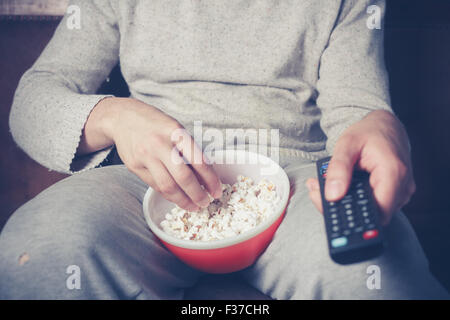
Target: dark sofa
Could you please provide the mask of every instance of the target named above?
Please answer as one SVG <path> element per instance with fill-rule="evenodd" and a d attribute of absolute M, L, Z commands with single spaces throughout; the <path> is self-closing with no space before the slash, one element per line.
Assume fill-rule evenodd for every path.
<path fill-rule="evenodd" d="M 385 30 L 386 61 L 389 73 L 393 108 L 406 127 L 411 139 L 413 161 L 418 189 L 413 199 L 404 209 L 415 229 L 429 259 L 432 272 L 450 290 L 450 239 L 448 235 L 450 228 L 450 205 L 447 201 L 447 182 L 450 178 L 449 162 L 450 154 L 450 2 L 439 0 L 420 1 L 392 0 L 388 2 Z M 1 153 L 0 162 L 0 230 L 14 210 L 48 186 L 65 177 L 61 174 L 49 171 L 33 161 L 15 145 L 9 132 L 8 117 L 15 89 L 21 76 L 32 64 L 46 45 L 59 22 L 59 18 L 39 17 L 32 18 L 22 17 L 0 17 L 0 140 Z M 187 293 L 187 298 L 232 299 L 248 298 L 263 299 L 267 297 L 236 280 L 237 275 L 208 276 Z M 120 71 L 117 67 L 100 89 L 101 92 L 108 92 L 124 96 L 128 93 L 126 85 L 120 75 Z"/>

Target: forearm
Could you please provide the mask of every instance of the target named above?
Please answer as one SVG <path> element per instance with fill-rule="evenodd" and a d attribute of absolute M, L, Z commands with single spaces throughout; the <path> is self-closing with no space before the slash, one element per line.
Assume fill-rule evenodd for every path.
<path fill-rule="evenodd" d="M 22 149 L 32 158 L 42 165 L 52 170 L 65 173 L 72 173 L 71 165 L 74 161 L 74 154 L 79 143 L 82 130 L 93 107 L 106 96 L 102 95 L 81 94 L 73 91 L 69 84 L 64 83 L 56 76 L 48 72 L 36 71 L 32 70 L 23 76 L 16 92 L 9 119 L 10 130 L 15 142 Z M 94 166 L 101 162 L 100 158 L 96 157 L 89 165 Z"/>
<path fill-rule="evenodd" d="M 93 153 L 79 158 L 75 157 L 83 129 L 92 110 L 106 96 L 94 94 L 119 60 L 120 37 L 115 12 L 110 5 L 109 0 L 96 0 L 90 1 L 72 0 L 72 4 L 79 6 L 83 14 L 83 27 L 79 30 L 67 29 L 67 21 L 72 15 L 65 16 L 56 30 L 53 37 L 32 67 L 22 78 L 16 92 L 10 116 L 10 127 L 14 140 L 29 156 L 42 165 L 52 170 L 70 174 L 76 171 L 81 171 L 96 167 L 107 157 L 109 149 Z M 90 133 L 82 150 L 86 152 L 99 142 L 90 140 Z M 102 141 L 98 146 L 107 147 L 110 142 Z"/>
<path fill-rule="evenodd" d="M 329 43 L 323 52 L 320 60 L 319 79 L 316 85 L 319 95 L 316 102 L 322 113 L 321 126 L 328 138 L 327 145 L 328 152 L 332 153 L 337 140 L 346 129 L 364 118 L 370 113 L 377 110 L 384 110 L 392 112 L 390 104 L 388 78 L 384 62 L 383 41 L 384 37 L 383 30 L 367 28 L 367 17 L 366 10 L 369 5 L 376 5 L 381 9 L 380 18 L 384 16 L 385 0 L 367 0 L 355 1 L 345 0 L 338 20 L 331 33 Z"/>

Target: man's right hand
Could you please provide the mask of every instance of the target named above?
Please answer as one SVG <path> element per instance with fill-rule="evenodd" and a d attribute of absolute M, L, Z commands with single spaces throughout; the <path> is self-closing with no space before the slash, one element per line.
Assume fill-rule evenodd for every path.
<path fill-rule="evenodd" d="M 168 200 L 187 210 L 194 211 L 209 204 L 209 199 L 206 190 L 215 198 L 219 198 L 222 193 L 220 180 L 212 167 L 207 163 L 201 150 L 190 136 L 176 120 L 154 107 L 135 99 L 127 98 L 111 98 L 101 100 L 92 111 L 86 124 L 78 152 L 87 153 L 102 149 L 110 145 L 115 144 L 119 155 L 126 167 L 155 190 L 159 192 Z M 175 130 L 185 133 L 181 141 L 173 141 L 172 136 Z M 205 186 L 206 192 L 201 186 Z"/>

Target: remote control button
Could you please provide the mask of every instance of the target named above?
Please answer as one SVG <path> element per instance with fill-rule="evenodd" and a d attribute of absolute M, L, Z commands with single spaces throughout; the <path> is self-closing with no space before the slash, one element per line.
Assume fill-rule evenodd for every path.
<path fill-rule="evenodd" d="M 339 231 L 339 227 L 335 225 L 335 226 L 332 227 L 332 231 L 336 232 Z"/>
<path fill-rule="evenodd" d="M 347 229 L 342 232 L 345 236 L 347 236 L 351 234 L 351 231 Z"/>
<path fill-rule="evenodd" d="M 349 203 L 348 203 L 344 205 L 344 208 L 347 209 L 351 209 L 352 207 L 353 206 Z"/>
<path fill-rule="evenodd" d="M 348 216 L 347 219 L 349 221 L 353 221 L 354 219 L 354 217 L 352 216 Z"/>
<path fill-rule="evenodd" d="M 327 169 L 328 169 L 329 162 L 325 162 L 327 163 L 323 163 L 320 169 L 321 175 L 324 177 L 322 178 L 326 178 Z"/>
<path fill-rule="evenodd" d="M 368 212 L 364 212 L 362 213 L 363 217 L 368 217 L 369 215 L 369 213 Z"/>
<path fill-rule="evenodd" d="M 338 233 L 331 233 L 330 236 L 332 238 L 336 238 L 340 236 L 340 234 Z"/>
<path fill-rule="evenodd" d="M 333 219 L 337 219 L 338 215 L 335 213 L 333 213 L 329 216 Z"/>
<path fill-rule="evenodd" d="M 363 187 L 363 183 L 362 182 L 358 182 L 356 185 L 357 188 L 359 188 Z"/>
<path fill-rule="evenodd" d="M 361 226 L 354 229 L 354 231 L 355 233 L 359 233 L 363 231 L 365 229 Z"/>
<path fill-rule="evenodd" d="M 366 199 L 362 200 L 357 201 L 357 203 L 361 205 L 366 205 L 368 202 L 368 200 Z"/>
<path fill-rule="evenodd" d="M 329 206 L 332 207 L 336 205 L 336 202 L 329 202 Z"/>
<path fill-rule="evenodd" d="M 364 221 L 367 225 L 368 224 L 372 222 L 371 221 L 369 218 L 365 218 Z"/>
<path fill-rule="evenodd" d="M 333 212 L 331 213 L 336 212 L 338 211 L 338 208 L 334 206 L 335 207 L 331 207 L 329 210 L 329 212 Z"/>
<path fill-rule="evenodd" d="M 346 237 L 340 237 L 332 240 L 331 243 L 332 247 L 335 248 L 341 247 L 347 245 L 348 241 Z"/>
<path fill-rule="evenodd" d="M 367 206 L 362 206 L 361 209 L 361 211 L 365 212 L 369 210 L 368 209 Z"/>
<path fill-rule="evenodd" d="M 351 228 L 355 227 L 355 223 L 353 222 L 349 222 L 348 225 L 349 228 Z"/>
<path fill-rule="evenodd" d="M 373 230 L 369 230 L 364 233 L 363 236 L 364 239 L 367 240 L 375 238 L 378 236 L 378 230 L 374 229 Z"/>
<path fill-rule="evenodd" d="M 337 223 L 338 225 L 338 220 L 337 219 L 333 219 L 332 222 L 332 224 L 336 225 Z"/>

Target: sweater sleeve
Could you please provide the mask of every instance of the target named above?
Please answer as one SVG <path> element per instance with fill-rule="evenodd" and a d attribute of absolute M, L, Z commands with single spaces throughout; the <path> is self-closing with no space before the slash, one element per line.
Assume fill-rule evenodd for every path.
<path fill-rule="evenodd" d="M 51 170 L 67 173 L 84 170 L 98 166 L 107 156 L 113 147 L 80 157 L 75 156 L 85 123 L 91 111 L 99 101 L 107 96 L 94 94 L 119 60 L 119 32 L 115 14 L 108 0 L 74 0 L 70 2 L 76 13 L 66 14 L 57 28 L 53 37 L 34 65 L 22 76 L 15 94 L 9 120 L 11 133 L 15 141 L 30 157 Z M 79 29 L 71 27 L 76 18 L 78 12 L 81 24 Z"/>
<path fill-rule="evenodd" d="M 330 36 L 328 45 L 322 54 L 317 85 L 318 94 L 317 103 L 322 113 L 321 126 L 327 137 L 327 151 L 331 154 L 339 137 L 346 128 L 363 118 L 372 111 L 380 109 L 391 111 L 387 74 L 384 63 L 383 32 L 383 26 L 381 22 L 381 29 L 370 29 L 366 22 L 371 19 L 374 12 L 367 12 L 368 7 L 374 5 L 380 14 L 380 19 L 384 18 L 385 4 L 384 0 L 343 0 L 337 21 Z"/>

